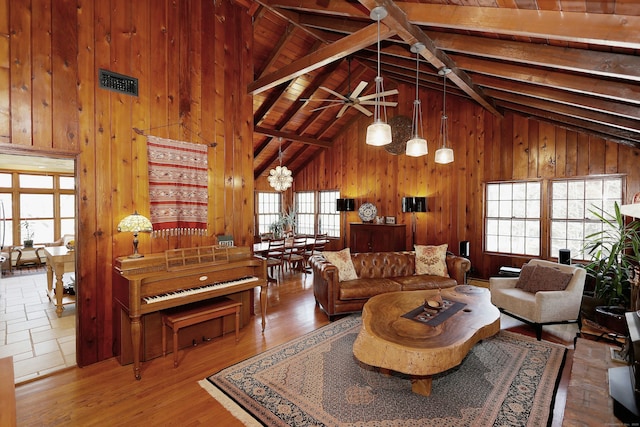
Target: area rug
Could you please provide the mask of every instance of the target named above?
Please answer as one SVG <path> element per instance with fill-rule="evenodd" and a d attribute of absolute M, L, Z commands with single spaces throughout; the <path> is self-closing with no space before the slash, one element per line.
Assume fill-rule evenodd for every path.
<path fill-rule="evenodd" d="M 352 347 L 361 325 L 360 316 L 352 316 L 340 320 L 225 369 L 199 383 L 246 425 L 288 426 L 503 426 L 545 426 L 550 422 L 554 397 L 566 351 L 566 347 L 505 331 L 475 345 L 459 367 L 434 376 L 431 395 L 427 397 L 412 393 L 410 380 L 402 374 L 384 375 L 377 370 L 360 363 L 353 356 Z"/>

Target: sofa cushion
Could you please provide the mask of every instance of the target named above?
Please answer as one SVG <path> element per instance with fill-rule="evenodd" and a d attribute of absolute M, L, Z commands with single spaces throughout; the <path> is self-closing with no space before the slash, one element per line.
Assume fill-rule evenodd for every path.
<path fill-rule="evenodd" d="M 396 277 L 392 279 L 401 284 L 403 292 L 404 291 L 446 288 L 452 287 L 457 285 L 456 280 L 448 277 L 429 275 L 410 275 L 412 276 Z"/>
<path fill-rule="evenodd" d="M 342 300 L 366 299 L 387 292 L 401 291 L 402 289 L 401 285 L 393 279 L 380 278 L 378 279 L 361 279 L 345 281 L 340 284 L 339 299 Z"/>
<path fill-rule="evenodd" d="M 519 276 L 518 280 L 514 288 L 523 289 L 523 290 L 529 286 L 529 283 L 536 269 L 536 265 L 527 263 L 522 266 Z"/>
<path fill-rule="evenodd" d="M 561 271 L 558 269 L 550 267 L 536 266 L 534 274 L 528 282 L 526 287 L 522 289 L 526 291 L 534 293 L 541 291 L 561 291 L 566 289 L 573 275 L 573 274 Z"/>
<path fill-rule="evenodd" d="M 350 251 L 349 247 L 337 252 L 323 251 L 322 254 L 326 260 L 338 268 L 338 276 L 340 281 L 354 280 L 358 278 L 351 257 Z"/>
<path fill-rule="evenodd" d="M 446 253 L 448 244 L 441 244 L 443 245 L 436 246 L 414 245 L 416 256 L 416 274 L 437 275 L 435 276 L 449 277 L 446 261 Z"/>

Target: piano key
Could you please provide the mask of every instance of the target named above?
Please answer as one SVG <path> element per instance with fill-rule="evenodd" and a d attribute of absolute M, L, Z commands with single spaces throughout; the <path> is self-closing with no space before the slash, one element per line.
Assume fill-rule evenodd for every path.
<path fill-rule="evenodd" d="M 144 303 L 150 304 L 191 295 L 207 292 L 213 289 L 218 289 L 256 281 L 261 280 L 257 277 L 253 276 L 248 276 L 224 282 L 216 282 L 212 284 L 186 289 L 178 290 L 171 292 L 158 295 L 144 297 L 142 298 Z"/>

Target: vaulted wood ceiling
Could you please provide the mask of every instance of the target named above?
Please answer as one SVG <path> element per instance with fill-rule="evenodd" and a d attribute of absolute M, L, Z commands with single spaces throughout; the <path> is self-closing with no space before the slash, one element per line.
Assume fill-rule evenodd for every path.
<path fill-rule="evenodd" d="M 498 117 L 508 110 L 600 136 L 621 143 L 640 147 L 640 7 L 635 0 L 414 0 L 404 1 L 378 0 L 236 0 L 254 17 L 254 81 L 248 88 L 254 99 L 254 175 L 266 175 L 278 162 L 278 150 L 281 145 L 283 162 L 295 173 L 305 166 L 319 151 L 331 146 L 333 138 L 362 114 L 350 107 L 340 118 L 336 118 L 337 108 L 315 110 L 323 103 L 304 101 L 309 98 L 329 98 L 329 94 L 318 87 L 323 86 L 342 94 L 350 93 L 362 79 L 369 83 L 361 95 L 375 92 L 377 23 L 370 18 L 370 10 L 379 5 L 385 6 L 388 14 L 381 22 L 381 70 L 387 91 L 402 82 L 414 86 L 416 57 L 410 51 L 410 45 L 420 41 L 426 47 L 419 53 L 430 66 L 422 65 L 420 76 L 420 86 L 442 91 L 442 78 L 437 71 L 443 67 L 451 68 L 449 89 L 456 95 L 467 97 Z"/>

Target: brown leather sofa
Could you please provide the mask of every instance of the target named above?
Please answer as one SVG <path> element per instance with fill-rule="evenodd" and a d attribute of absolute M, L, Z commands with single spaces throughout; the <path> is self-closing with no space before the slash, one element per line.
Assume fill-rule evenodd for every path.
<path fill-rule="evenodd" d="M 468 259 L 450 254 L 446 255 L 446 262 L 450 278 L 438 276 L 415 274 L 415 252 L 405 251 L 401 252 L 352 253 L 351 258 L 359 279 L 340 282 L 338 278 L 338 268 L 326 260 L 321 254 L 312 256 L 309 261 L 314 273 L 314 294 L 316 302 L 331 320 L 335 315 L 362 311 L 363 306 L 370 297 L 386 292 L 431 289 L 446 288 L 465 283 L 465 275 L 470 270 L 471 264 Z"/>

